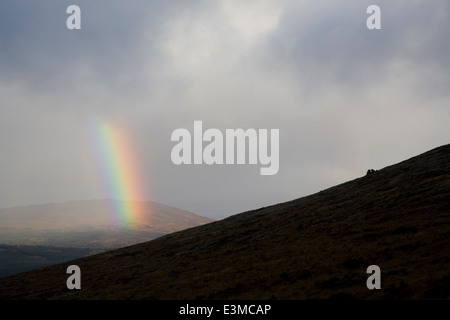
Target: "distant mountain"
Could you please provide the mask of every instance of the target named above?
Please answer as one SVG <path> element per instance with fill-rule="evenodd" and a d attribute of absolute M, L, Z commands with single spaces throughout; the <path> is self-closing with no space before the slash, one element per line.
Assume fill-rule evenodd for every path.
<path fill-rule="evenodd" d="M 173 233 L 148 242 L 71 261 L 82 269 L 82 290 L 69 290 L 65 287 L 67 263 L 52 266 L 0 279 L 0 298 L 7 299 L 329 299 L 450 299 L 450 145 L 445 145 L 413 158 L 312 195 L 288 202 L 243 213 L 219 221 Z M 367 269 L 372 264 L 381 268 L 381 289 L 368 290 L 366 283 L 368 278 Z"/>
<path fill-rule="evenodd" d="M 214 220 L 196 215 L 190 212 L 171 207 L 155 202 L 138 202 L 107 200 L 86 200 L 63 203 L 56 203 L 0 209 L 0 244 L 27 245 L 36 245 L 87 248 L 117 248 L 150 240 L 169 233 L 204 224 Z M 119 213 L 127 208 L 139 209 L 139 214 L 124 216 Z"/>

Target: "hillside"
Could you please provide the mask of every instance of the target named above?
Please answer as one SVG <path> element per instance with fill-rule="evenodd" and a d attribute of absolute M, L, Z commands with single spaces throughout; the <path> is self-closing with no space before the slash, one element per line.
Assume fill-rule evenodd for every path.
<path fill-rule="evenodd" d="M 85 200 L 63 203 L 53 203 L 0 209 L 0 244 L 19 245 L 33 245 L 84 248 L 117 248 L 151 240 L 163 235 L 173 232 L 204 224 L 214 220 L 196 215 L 190 212 L 171 207 L 155 202 L 130 202 L 111 200 Z M 121 208 L 138 208 L 142 213 L 134 219 L 123 222 L 124 218 L 119 215 Z"/>
<path fill-rule="evenodd" d="M 44 246 L 28 246 L 6 245 L 0 244 L 0 278 L 10 275 L 46 266 L 64 262 L 87 256 L 99 252 L 99 250 L 84 249 L 78 248 L 71 248 Z"/>
<path fill-rule="evenodd" d="M 167 235 L 151 241 L 91 256 L 68 263 L 56 265 L 0 279 L 0 298 L 8 299 L 331 299 L 449 299 L 450 292 L 450 145 L 445 145 L 402 162 L 309 196 L 284 203 L 235 215 L 226 219 Z M 82 270 L 82 289 L 71 291 L 65 287 L 66 269 L 69 264 L 77 264 Z M 366 268 L 374 263 L 381 268 L 381 290 L 368 290 Z"/>

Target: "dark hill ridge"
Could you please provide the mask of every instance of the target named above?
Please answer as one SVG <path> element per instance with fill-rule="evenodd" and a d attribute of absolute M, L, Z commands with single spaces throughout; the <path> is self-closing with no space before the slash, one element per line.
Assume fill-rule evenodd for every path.
<path fill-rule="evenodd" d="M 450 145 L 445 145 L 374 173 L 300 199 L 235 215 L 226 219 L 167 235 L 148 242 L 13 276 L 0 279 L 0 298 L 7 299 L 292 299 L 328 298 L 397 299 L 450 298 Z M 69 264 L 80 265 L 82 276 L 82 290 L 72 292 L 66 288 L 66 269 Z M 368 290 L 366 268 L 374 263 L 381 268 L 381 290 Z"/>

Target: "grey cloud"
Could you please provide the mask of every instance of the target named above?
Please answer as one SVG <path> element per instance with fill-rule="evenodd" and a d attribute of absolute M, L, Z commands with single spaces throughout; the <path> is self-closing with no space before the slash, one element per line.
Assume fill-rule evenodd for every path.
<path fill-rule="evenodd" d="M 405 63 L 407 68 L 428 65 L 438 72 L 440 67 L 445 69 L 448 76 L 448 57 L 450 46 L 446 36 L 450 27 L 448 19 L 449 5 L 447 1 L 437 1 L 431 6 L 421 1 L 376 1 L 382 11 L 382 30 L 368 31 L 365 25 L 368 16 L 365 11 L 372 1 L 321 1 L 320 5 L 308 7 L 296 7 L 296 2 L 292 2 L 291 7 L 285 10 L 279 26 L 267 43 L 270 54 L 268 58 L 274 65 L 283 64 L 294 65 L 301 78 L 307 78 L 313 89 L 316 84 L 333 82 L 344 84 L 348 82 L 353 91 L 354 85 L 369 86 L 376 81 L 382 81 L 389 73 L 391 64 L 399 60 Z"/>
<path fill-rule="evenodd" d="M 66 29 L 66 8 L 73 2 L 67 1 L 9 1 L 0 3 L 0 26 L 2 31 L 0 38 L 1 51 L 0 70 L 3 76 L 1 81 L 10 82 L 17 81 L 24 85 L 29 85 L 30 89 L 41 90 L 67 89 L 81 84 L 99 81 L 119 88 L 128 84 L 127 79 L 136 86 L 142 78 L 142 66 L 149 61 L 158 64 L 158 57 L 151 44 L 159 42 L 158 37 L 165 22 L 186 6 L 181 2 L 167 5 L 163 2 L 133 1 L 89 1 L 81 0 L 76 3 L 81 9 L 82 30 L 72 31 Z"/>
<path fill-rule="evenodd" d="M 365 26 L 369 1 L 255 1 L 245 7 L 238 1 L 75 1 L 82 8 L 82 30 L 73 32 L 65 29 L 67 1 L 1 1 L 0 6 L 0 200 L 3 206 L 43 202 L 73 200 L 101 196 L 87 141 L 85 126 L 87 121 L 115 122 L 124 126 L 133 134 L 142 166 L 142 180 L 149 186 L 148 198 L 209 216 L 220 217 L 305 195 L 362 175 L 370 167 L 379 168 L 448 142 L 449 64 L 449 5 L 447 1 L 376 1 L 382 10 L 382 30 L 369 31 Z M 280 172 L 275 176 L 259 176 L 259 166 L 175 166 L 170 159 L 171 144 L 170 133 L 177 128 L 192 130 L 193 120 L 202 120 L 207 128 L 255 128 L 280 129 Z"/>

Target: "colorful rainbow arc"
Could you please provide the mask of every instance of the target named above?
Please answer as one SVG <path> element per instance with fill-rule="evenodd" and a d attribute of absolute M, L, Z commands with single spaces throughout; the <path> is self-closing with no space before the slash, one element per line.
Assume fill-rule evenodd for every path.
<path fill-rule="evenodd" d="M 107 198 L 118 201 L 111 201 L 118 225 L 130 227 L 134 224 L 138 224 L 145 223 L 145 206 L 143 200 L 145 197 L 145 192 L 142 186 L 137 154 L 131 138 L 126 130 L 108 123 L 101 123 L 91 126 L 92 135 L 95 142 L 93 147 L 95 156 L 94 157 L 97 169 L 100 174 L 102 183 L 102 189 Z"/>

